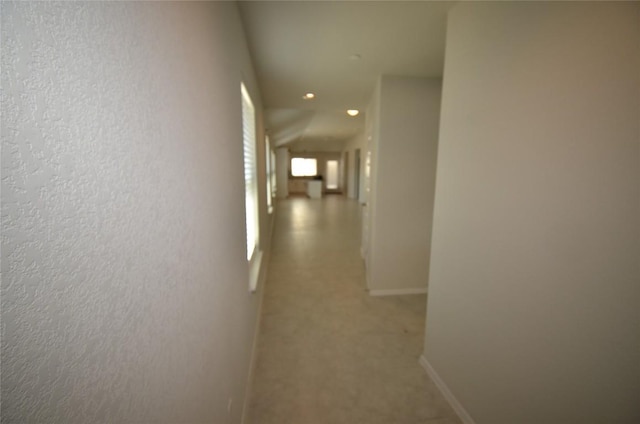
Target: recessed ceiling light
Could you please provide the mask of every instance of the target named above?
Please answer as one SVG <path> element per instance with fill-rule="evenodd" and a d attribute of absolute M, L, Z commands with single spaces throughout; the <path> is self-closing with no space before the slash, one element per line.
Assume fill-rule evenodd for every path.
<path fill-rule="evenodd" d="M 303 97 L 303 99 L 307 100 L 315 98 L 315 94 L 310 92 L 308 93 L 306 93 Z"/>
<path fill-rule="evenodd" d="M 359 114 L 359 110 L 355 109 L 349 109 L 351 110 L 347 110 L 347 114 L 351 116 L 357 116 Z"/>

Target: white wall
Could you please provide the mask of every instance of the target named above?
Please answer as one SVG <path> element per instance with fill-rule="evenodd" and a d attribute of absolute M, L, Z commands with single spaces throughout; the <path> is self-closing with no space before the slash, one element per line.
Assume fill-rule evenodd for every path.
<path fill-rule="evenodd" d="M 365 118 L 364 145 L 361 155 L 362 168 L 361 185 L 361 190 L 359 194 L 359 201 L 363 206 L 361 210 L 361 255 L 364 261 L 365 269 L 365 278 L 368 287 L 371 280 L 371 261 L 372 227 L 373 215 L 372 211 L 376 196 L 375 189 L 375 180 L 372 174 L 372 165 L 375 161 L 376 145 L 378 138 L 379 127 L 378 123 L 380 115 L 380 103 L 381 79 L 378 78 L 372 94 L 371 99 L 367 107 Z"/>
<path fill-rule="evenodd" d="M 503 3 L 461 3 L 451 11 L 448 26 L 425 350 L 427 359 L 477 424 L 640 423 L 640 160 L 640 14 L 639 3 Z"/>
<path fill-rule="evenodd" d="M 2 2 L 2 420 L 7 423 L 172 422 L 239 423 L 245 392 L 260 293 L 249 294 L 246 258 L 240 81 L 243 76 L 259 111 L 260 101 L 236 7 L 234 3 L 90 3 Z M 232 419 L 227 418 L 228 399 L 233 398 Z"/>
<path fill-rule="evenodd" d="M 290 165 L 290 161 L 289 152 L 287 148 L 283 147 L 278 147 L 276 150 L 276 178 L 277 190 L 276 195 L 278 199 L 282 199 L 287 198 L 289 194 L 288 189 L 289 169 Z"/>
<path fill-rule="evenodd" d="M 417 289 L 427 289 L 432 218 L 440 106 L 441 80 L 436 78 L 415 78 L 382 76 L 379 85 L 378 113 L 374 113 L 373 154 L 371 196 L 369 203 L 371 218 L 370 223 L 368 288 L 373 291 Z"/>

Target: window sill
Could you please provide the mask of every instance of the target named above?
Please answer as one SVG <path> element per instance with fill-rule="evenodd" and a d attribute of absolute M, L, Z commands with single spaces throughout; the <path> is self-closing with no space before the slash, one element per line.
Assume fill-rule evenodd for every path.
<path fill-rule="evenodd" d="M 249 267 L 249 288 L 251 293 L 256 292 L 259 281 L 261 268 L 262 259 L 263 257 L 262 250 L 256 250 L 253 255 L 251 259 L 248 263 Z"/>

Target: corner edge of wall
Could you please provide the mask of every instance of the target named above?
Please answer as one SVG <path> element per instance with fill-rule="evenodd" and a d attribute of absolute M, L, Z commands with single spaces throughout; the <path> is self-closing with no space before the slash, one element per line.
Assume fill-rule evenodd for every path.
<path fill-rule="evenodd" d="M 422 354 L 419 359 L 419 363 L 424 369 L 448 402 L 454 411 L 462 421 L 465 424 L 476 424 L 476 423 L 450 390 L 446 384 L 429 362 L 424 354 Z"/>

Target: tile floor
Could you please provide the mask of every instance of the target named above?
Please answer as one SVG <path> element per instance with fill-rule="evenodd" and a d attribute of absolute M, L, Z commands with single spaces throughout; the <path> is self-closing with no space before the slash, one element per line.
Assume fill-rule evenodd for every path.
<path fill-rule="evenodd" d="M 426 300 L 425 295 L 378 297 L 369 297 L 365 289 L 364 269 L 360 253 L 360 205 L 341 196 L 329 196 L 322 199 L 293 198 L 279 202 L 268 274 L 265 288 L 254 378 L 246 424 L 410 424 L 417 423 L 440 424 L 457 424 L 461 422 L 417 362 L 423 347 Z"/>

